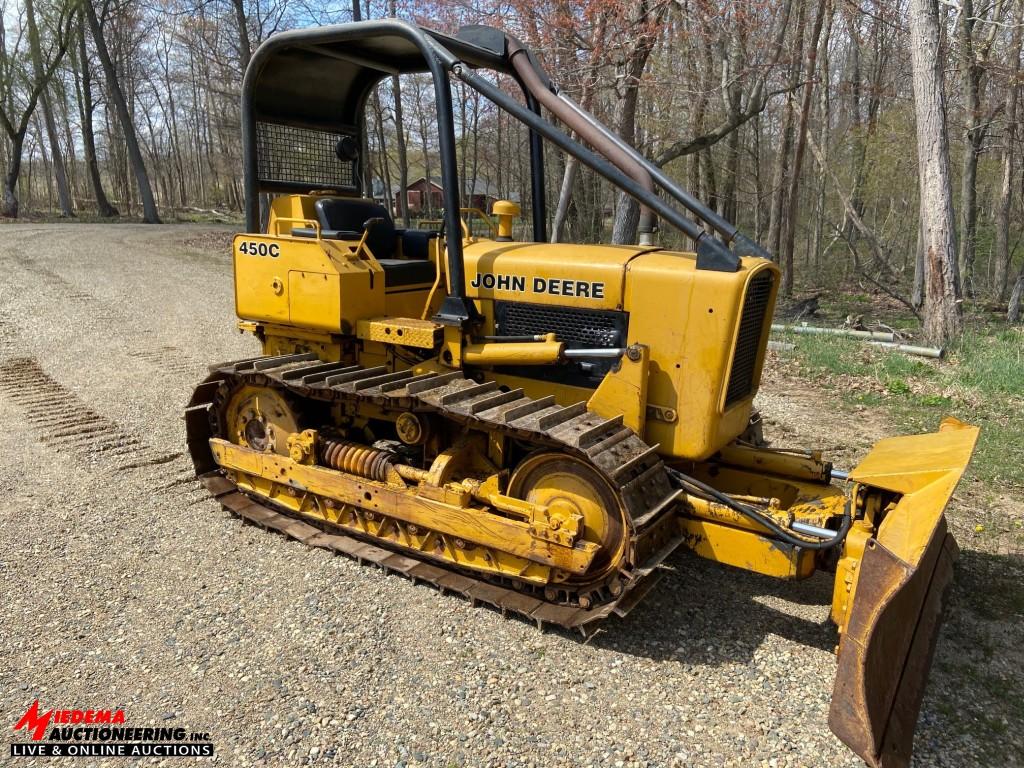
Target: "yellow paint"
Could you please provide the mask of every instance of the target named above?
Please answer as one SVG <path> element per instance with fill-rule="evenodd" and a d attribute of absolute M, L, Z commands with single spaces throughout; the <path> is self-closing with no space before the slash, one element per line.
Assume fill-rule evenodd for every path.
<path fill-rule="evenodd" d="M 779 274 L 774 264 L 760 260 L 744 258 L 742 270 L 732 273 L 697 270 L 695 259 L 687 254 L 656 252 L 637 256 L 629 262 L 625 282 L 625 308 L 630 314 L 628 344 L 645 344 L 651 350 L 647 400 L 677 410 L 678 419 L 670 424 L 658 419 L 648 419 L 645 441 L 659 444 L 665 455 L 702 460 L 729 443 L 746 429 L 760 374 L 771 316 L 771 304 L 766 315 L 750 395 L 725 409 L 724 401 L 747 282 L 764 269 Z"/>
<path fill-rule="evenodd" d="M 815 564 L 814 552 L 803 549 L 795 549 L 754 532 L 705 520 L 678 517 L 679 529 L 684 535 L 683 544 L 698 555 L 707 559 L 781 579 L 799 579 L 808 577 L 813 573 Z"/>
<path fill-rule="evenodd" d="M 606 375 L 587 403 L 589 409 L 606 418 L 613 418 L 622 414 L 624 425 L 632 429 L 643 439 L 647 422 L 646 410 L 649 376 L 649 349 L 643 345 L 634 345 L 620 361 L 617 369 Z"/>
<path fill-rule="evenodd" d="M 533 398 L 551 396 L 563 407 L 586 400 L 589 409 L 608 419 L 618 417 L 675 466 L 758 508 L 786 527 L 793 521 L 834 527 L 848 504 L 854 519 L 838 559 L 778 542 L 767 531 L 721 504 L 686 499 L 677 518 L 661 521 L 637 538 L 602 543 L 601 520 L 609 519 L 597 493 L 576 474 L 551 471 L 552 480 L 518 496 L 508 491 L 511 443 L 470 429 L 432 449 L 430 468 L 402 467 L 381 484 L 314 465 L 315 435 L 277 435 L 264 453 L 219 440 L 210 441 L 219 464 L 234 472 L 242 489 L 299 513 L 449 563 L 536 584 L 552 584 L 630 556 L 644 560 L 648 547 L 663 546 L 663 528 L 678 529 L 688 547 L 703 557 L 785 580 L 807 577 L 820 563 L 836 567 L 832 616 L 843 632 L 849 620 L 865 551 L 880 544 L 913 569 L 918 566 L 974 448 L 979 430 L 948 419 L 938 433 L 881 440 L 850 475 L 850 498 L 831 483 L 821 454 L 802 455 L 735 445 L 748 424 L 761 372 L 779 277 L 778 267 L 762 259 L 743 258 L 737 272 L 697 270 L 695 254 L 670 252 L 653 247 L 507 242 L 518 207 L 505 201 L 495 205 L 496 225 L 480 213 L 499 240 L 472 237 L 465 224 L 462 233 L 467 296 L 475 302 L 482 321 L 467 328 L 432 323 L 445 291 L 444 241 L 432 240 L 430 258 L 436 267 L 433 283 L 387 289 L 382 266 L 361 239 L 348 242 L 320 238 L 314 210 L 315 195 L 285 195 L 273 199 L 268 234 L 239 235 L 234 242 L 236 306 L 243 330 L 256 334 L 267 354 L 314 351 L 320 359 L 437 372 L 467 367 L 478 382 L 493 381 Z M 593 388 L 559 383 L 556 376 L 533 379 L 510 375 L 502 366 L 560 366 L 564 340 L 494 343 L 481 338 L 495 334 L 495 305 L 498 301 L 587 310 L 617 311 L 628 315 L 627 352 Z M 751 281 L 767 273 L 774 278 L 753 359 L 752 387 L 742 399 L 726 403 L 744 304 Z M 398 418 L 376 404 L 335 405 L 333 415 L 359 430 L 371 420 Z M 261 416 L 258 393 L 244 392 L 233 408 L 232 440 L 244 444 L 243 423 Z M 316 230 L 313 239 L 291 236 L 300 225 Z M 279 419 L 267 422 L 283 433 L 298 426 Z M 401 347 L 416 347 L 422 359 L 410 358 Z"/>
<path fill-rule="evenodd" d="M 593 309 L 623 309 L 623 288 L 626 264 L 637 255 L 654 248 L 626 246 L 500 242 L 479 240 L 464 246 L 467 295 L 474 299 L 522 302 Z M 485 274 L 495 277 L 494 287 L 484 287 Z"/>
<path fill-rule="evenodd" d="M 492 212 L 498 221 L 497 226 L 497 238 L 500 240 L 511 240 L 513 232 L 513 220 L 521 215 L 521 207 L 516 203 L 504 200 L 497 200 L 492 207 Z"/>
<path fill-rule="evenodd" d="M 434 349 L 441 340 L 443 326 L 433 322 L 409 317 L 391 316 L 357 321 L 357 337 L 364 340 L 427 349 Z"/>
<path fill-rule="evenodd" d="M 554 334 L 550 334 L 546 341 L 526 342 L 490 342 L 465 345 L 462 351 L 462 358 L 467 365 L 553 365 L 560 360 L 564 347 L 563 343 L 554 341 Z"/>
<path fill-rule="evenodd" d="M 236 310 L 239 317 L 245 320 L 294 325 L 303 328 L 351 334 L 359 319 L 383 315 L 385 311 L 384 282 L 367 261 L 342 258 L 334 251 L 330 241 L 288 237 L 274 238 L 262 235 L 242 234 L 234 239 Z M 272 245 L 276 255 L 266 255 Z M 259 250 L 254 256 L 251 252 L 253 244 Z"/>
<path fill-rule="evenodd" d="M 324 359 L 355 359 L 361 364 L 409 365 L 388 352 L 394 345 L 433 350 L 435 356 L 415 366 L 418 372 L 473 366 L 483 380 L 492 380 L 536 398 L 552 395 L 563 406 L 586 400 L 590 409 L 607 418 L 619 417 L 667 458 L 690 463 L 682 467 L 730 494 L 750 497 L 784 523 L 792 519 L 820 526 L 836 523 L 846 501 L 842 492 L 828 484 L 821 454 L 803 456 L 730 444 L 746 428 L 760 374 L 776 288 L 771 290 L 749 395 L 726 407 L 725 398 L 749 282 L 766 270 L 778 281 L 778 267 L 758 259 L 744 259 L 738 272 L 697 271 L 695 256 L 648 247 L 502 242 L 468 237 L 463 244 L 468 295 L 475 301 L 484 321 L 467 333 L 456 327 L 439 327 L 428 319 L 439 301 L 444 262 L 442 243 L 435 241 L 431 257 L 439 267 L 436 283 L 393 295 L 385 289 L 379 263 L 361 244 L 291 237 L 291 228 L 314 218 L 313 196 L 286 196 L 275 199 L 271 220 L 278 237 L 240 235 L 235 244 L 237 304 L 245 326 L 263 339 L 266 352 L 315 351 Z M 862 490 L 853 506 L 856 519 L 838 562 L 832 614 L 842 626 L 855 597 L 859 562 L 871 537 L 911 564 L 918 562 L 973 449 L 978 430 L 948 421 L 938 434 L 883 439 L 851 474 L 852 488 Z M 514 376 L 490 368 L 508 365 L 559 365 L 560 341 L 503 344 L 479 340 L 494 332 L 494 304 L 497 300 L 561 307 L 628 312 L 627 353 L 594 389 Z M 693 503 L 680 523 L 698 554 L 785 579 L 808 574 L 819 556 L 805 550 L 798 554 L 770 541 L 765 531 L 717 506 Z M 418 492 L 437 504 L 470 498 L 438 478 Z M 506 233 L 514 210 L 500 204 L 495 210 L 499 233 Z M 242 242 L 256 243 L 258 253 L 277 243 L 275 257 L 240 253 Z M 487 442 L 478 450 L 502 463 L 504 447 Z M 896 494 L 892 504 L 882 509 L 880 496 L 873 488 Z"/>
<path fill-rule="evenodd" d="M 354 507 L 493 550 L 500 550 L 525 560 L 574 574 L 585 574 L 598 549 L 594 543 L 583 541 L 566 544 L 564 537 L 542 534 L 538 529 L 544 526 L 539 518 L 527 522 L 491 513 L 488 509 L 451 502 L 451 494 L 440 493 L 434 498 L 424 495 L 419 487 L 397 487 L 325 468 L 295 462 L 289 456 L 259 452 L 218 439 L 211 439 L 210 444 L 218 464 L 224 468 L 245 474 L 251 490 L 279 503 L 282 498 L 300 499 L 300 494 L 312 494 L 319 499 L 335 501 L 338 506 Z M 296 503 L 292 509 L 308 514 L 311 510 Z M 454 497 L 468 499 L 464 492 Z M 285 490 L 283 496 L 277 486 Z"/>
<path fill-rule="evenodd" d="M 880 489 L 899 495 L 884 509 L 868 508 L 866 516 L 873 538 L 912 569 L 917 568 L 936 529 L 943 519 L 945 508 L 971 458 L 980 430 L 948 417 L 936 433 L 894 437 L 880 440 L 850 474 L 850 479 L 860 486 L 864 494 L 877 503 L 879 496 L 871 489 Z M 844 548 L 837 575 L 832 613 L 841 631 L 845 628 L 857 591 L 857 565 L 862 557 L 867 536 L 850 536 Z"/>
<path fill-rule="evenodd" d="M 648 350 L 641 370 L 627 360 L 595 390 L 550 382 L 516 382 L 531 396 L 554 395 L 560 404 L 590 400 L 592 408 L 605 415 L 624 414 L 626 422 L 668 456 L 701 461 L 727 445 L 746 428 L 760 375 L 775 289 L 765 316 L 750 395 L 726 407 L 725 400 L 744 298 L 750 280 L 764 270 L 779 276 L 773 263 L 746 257 L 737 273 L 697 270 L 694 254 L 668 252 L 652 247 L 506 242 L 469 238 L 463 243 L 468 296 L 476 300 L 484 321 L 472 335 L 494 334 L 494 301 L 510 301 L 575 308 L 623 311 L 629 314 L 627 343 Z M 377 259 L 357 243 L 290 237 L 291 227 L 315 217 L 315 195 L 276 197 L 271 212 L 272 231 L 280 230 L 281 237 L 255 236 L 278 244 L 281 255 L 272 259 L 240 255 L 236 241 L 236 287 L 239 316 L 248 322 L 357 337 L 380 344 L 396 343 L 371 330 L 356 333 L 360 323 L 403 317 L 429 319 L 440 301 L 441 269 L 434 284 L 403 291 L 386 291 Z M 511 364 L 558 364 L 552 350 L 533 344 L 501 349 L 463 337 L 458 329 L 447 329 L 437 353 L 440 364 L 458 369 L 464 364 L 486 368 Z M 264 333 L 266 352 L 288 350 L 287 334 Z M 345 354 L 333 338 L 312 348 L 331 356 Z M 433 241 L 431 259 L 443 268 L 444 255 L 439 241 Z M 500 222 L 513 213 L 501 205 L 495 210 Z M 484 377 L 501 380 L 509 374 L 491 370 Z"/>

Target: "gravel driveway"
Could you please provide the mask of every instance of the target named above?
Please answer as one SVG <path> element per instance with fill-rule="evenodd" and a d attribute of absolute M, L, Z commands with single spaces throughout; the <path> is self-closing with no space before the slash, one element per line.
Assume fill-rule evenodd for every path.
<path fill-rule="evenodd" d="M 45 708 L 123 708 L 131 725 L 177 726 L 211 732 L 219 763 L 227 765 L 486 766 L 861 766 L 829 731 L 825 722 L 834 674 L 834 631 L 825 623 L 832 584 L 826 574 L 792 586 L 716 566 L 680 552 L 660 585 L 626 620 L 612 620 L 591 641 L 519 621 L 271 534 L 241 524 L 203 496 L 183 455 L 182 407 L 208 363 L 257 354 L 255 341 L 236 332 L 227 231 L 189 226 L 19 225 L 0 226 L 0 422 L 4 429 L 0 479 L 0 585 L 0 709 L 8 730 L 37 697 Z M 969 551 L 955 599 L 956 616 L 944 632 L 917 739 L 917 765 L 1017 764 L 1021 759 L 1021 616 L 982 611 L 966 590 L 987 588 L 986 568 L 1019 575 L 1019 561 L 1004 555 Z M 830 411 L 822 397 L 803 401 L 766 391 L 767 415 L 806 439 L 834 440 L 825 418 L 816 435 L 804 410 Z"/>

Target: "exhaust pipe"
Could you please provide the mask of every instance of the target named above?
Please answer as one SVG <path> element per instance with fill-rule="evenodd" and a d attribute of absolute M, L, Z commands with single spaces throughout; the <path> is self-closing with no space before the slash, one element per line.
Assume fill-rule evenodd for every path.
<path fill-rule="evenodd" d="M 555 93 L 544 80 L 538 66 L 531 59 L 530 52 L 515 37 L 507 36 L 509 60 L 524 86 L 540 103 L 600 153 L 607 157 L 613 164 L 652 194 L 656 194 L 654 182 L 649 172 L 615 140 L 611 138 Z M 641 214 L 638 228 L 640 245 L 652 245 L 656 222 L 655 215 L 648 207 L 641 205 Z"/>

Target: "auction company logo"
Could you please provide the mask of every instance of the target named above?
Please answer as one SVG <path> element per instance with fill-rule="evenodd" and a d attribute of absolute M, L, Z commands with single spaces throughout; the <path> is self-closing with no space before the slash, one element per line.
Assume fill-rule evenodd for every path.
<path fill-rule="evenodd" d="M 15 731 L 25 730 L 32 739 L 28 742 L 15 742 L 10 745 L 11 757 L 35 757 L 42 756 L 65 757 L 211 757 L 215 752 L 209 733 L 189 732 L 183 727 L 137 727 L 125 726 L 125 712 L 121 709 L 51 709 L 41 712 L 38 698 L 27 709 L 14 726 Z"/>

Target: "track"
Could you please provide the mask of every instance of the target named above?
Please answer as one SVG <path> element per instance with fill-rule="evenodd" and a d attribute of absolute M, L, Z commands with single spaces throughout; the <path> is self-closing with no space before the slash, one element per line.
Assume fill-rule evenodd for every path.
<path fill-rule="evenodd" d="M 365 368 L 347 363 L 322 363 L 312 353 L 250 359 L 214 366 L 208 378 L 197 387 L 186 413 L 188 443 L 197 475 L 223 507 L 250 522 L 284 533 L 310 546 L 327 549 L 466 597 L 537 622 L 578 629 L 614 614 L 625 615 L 657 580 L 657 567 L 681 542 L 674 520 L 681 493 L 674 489 L 655 447 L 648 446 L 618 418 L 606 419 L 586 410 L 585 405 L 558 406 L 552 397 L 530 399 L 517 390 L 502 393 L 494 382 L 479 384 L 459 372 L 415 374 L 411 371 L 388 372 L 385 368 Z M 382 540 L 364 541 L 337 527 L 325 530 L 302 517 L 244 494 L 218 470 L 207 441 L 219 432 L 218 414 L 225 391 L 241 383 L 279 388 L 300 399 L 371 402 L 390 409 L 430 411 L 461 424 L 554 448 L 579 457 L 601 472 L 618 491 L 630 522 L 630 567 L 618 574 L 623 589 L 613 596 L 607 589 L 593 607 L 545 601 L 542 592 L 519 583 L 501 582 L 444 566 L 441 561 L 427 562 L 381 546 Z"/>

